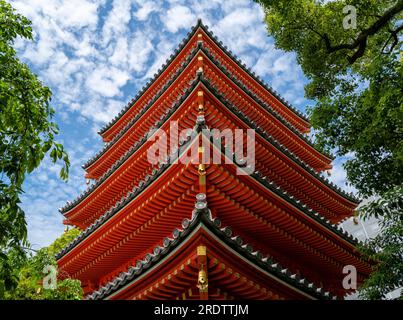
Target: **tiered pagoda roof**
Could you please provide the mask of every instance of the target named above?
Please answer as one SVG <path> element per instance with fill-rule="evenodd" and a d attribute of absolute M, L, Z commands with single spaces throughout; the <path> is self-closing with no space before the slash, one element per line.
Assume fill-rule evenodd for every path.
<path fill-rule="evenodd" d="M 94 183 L 75 200 L 62 208 L 66 223 L 79 227 L 84 231 L 56 256 L 60 267 L 71 276 L 81 280 L 88 299 L 160 299 L 188 298 L 320 299 L 339 298 L 348 292 L 341 287 L 343 266 L 351 264 L 357 267 L 359 283 L 370 273 L 370 264 L 362 259 L 355 248 L 358 241 L 335 224 L 352 215 L 359 200 L 346 193 L 323 177 L 321 172 L 330 169 L 332 157 L 318 151 L 305 135 L 310 127 L 308 120 L 294 109 L 227 50 L 200 21 L 163 67 L 118 116 L 99 132 L 107 145 L 83 166 Z M 237 175 L 237 170 L 246 170 L 243 163 L 228 160 L 228 156 L 213 145 L 211 155 L 222 159 L 221 164 L 198 164 L 180 162 L 197 150 L 199 156 L 205 152 L 200 142 L 210 141 L 201 128 L 225 130 L 254 129 L 256 133 L 255 146 L 255 168 L 251 175 Z M 154 146 L 153 134 L 157 128 L 166 132 L 169 142 L 178 145 L 178 152 L 172 151 L 165 163 L 153 164 L 148 162 L 147 151 Z M 169 128 L 176 120 L 180 130 L 193 128 L 186 138 L 170 137 Z M 209 280 L 209 290 L 197 283 L 197 275 L 204 272 Z M 218 221 L 231 228 L 220 228 Z"/>
<path fill-rule="evenodd" d="M 328 292 L 296 274 L 276 263 L 272 258 L 263 256 L 261 252 L 253 250 L 252 245 L 244 244 L 241 237 L 234 235 L 230 227 L 221 227 L 221 222 L 219 218 L 213 218 L 204 200 L 205 194 L 198 194 L 191 220 L 184 218 L 180 229 L 175 229 L 170 237 L 163 238 L 163 246 L 157 246 L 133 267 L 129 268 L 127 272 L 123 272 L 117 277 L 87 297 L 90 300 L 101 299 L 105 297 L 116 298 L 125 294 L 125 288 L 134 283 L 142 276 L 152 273 L 154 267 L 167 265 L 179 247 L 187 243 L 192 243 L 195 254 L 198 243 L 191 241 L 200 233 L 214 241 L 221 243 L 228 254 L 237 254 L 247 261 L 250 267 L 258 269 L 269 278 L 273 278 L 284 286 L 284 290 L 292 290 L 296 298 L 325 299 L 337 299 Z M 241 295 L 246 293 L 247 297 L 272 299 L 283 298 L 277 293 L 273 293 L 263 285 L 254 282 L 227 267 L 222 262 L 222 254 L 218 257 L 210 257 L 209 274 L 215 274 L 215 280 L 210 275 L 209 286 L 216 282 L 213 294 L 216 298 L 221 297 L 235 298 L 220 288 L 220 281 L 223 276 L 229 279 L 228 283 L 232 285 L 240 284 L 237 291 Z M 167 299 L 183 298 L 183 293 L 171 279 L 161 279 L 158 284 L 139 291 L 136 298 Z M 192 281 L 197 275 L 197 268 L 194 261 L 189 259 L 182 264 L 178 264 L 182 273 L 188 275 L 192 274 L 193 278 L 182 276 L 174 271 L 176 278 L 180 281 L 187 281 L 189 287 L 195 287 Z M 188 298 L 192 298 L 191 290 L 186 291 Z M 193 258 L 197 258 L 196 253 Z M 193 288 L 193 292 L 198 291 Z M 196 294 L 194 298 L 199 298 Z M 211 256 L 209 251 L 208 256 Z"/>
<path fill-rule="evenodd" d="M 305 126 L 301 131 L 308 131 L 309 127 L 309 121 L 307 117 L 297 109 L 291 105 L 263 80 L 251 70 L 219 40 L 218 40 L 205 24 L 199 19 L 196 25 L 188 33 L 186 38 L 184 38 L 178 48 L 170 56 L 165 63 L 137 94 L 126 106 L 122 111 L 98 132 L 107 140 L 107 131 L 111 130 L 117 122 L 122 120 L 122 118 L 132 107 L 135 104 L 145 97 L 145 93 L 150 93 L 152 97 L 157 94 L 156 92 L 158 85 L 157 81 L 164 73 L 168 73 L 164 80 L 173 78 L 173 71 L 176 66 L 172 65 L 176 59 L 183 58 L 186 51 L 190 47 L 192 52 L 194 44 L 191 40 L 195 35 L 197 31 L 202 31 L 202 34 L 206 34 L 226 55 L 232 59 L 234 63 L 251 77 L 255 81 L 272 95 L 279 101 L 280 101 L 282 106 L 286 106 L 293 114 L 289 115 L 294 118 L 300 118 Z M 284 115 L 286 111 L 281 108 L 277 111 Z M 183 66 L 187 63 L 184 61 L 179 65 Z M 301 128 L 302 124 L 297 127 Z M 189 55 L 185 57 L 188 59 Z M 152 93 L 148 91 L 153 90 Z M 298 117 L 293 116 L 294 114 Z"/>

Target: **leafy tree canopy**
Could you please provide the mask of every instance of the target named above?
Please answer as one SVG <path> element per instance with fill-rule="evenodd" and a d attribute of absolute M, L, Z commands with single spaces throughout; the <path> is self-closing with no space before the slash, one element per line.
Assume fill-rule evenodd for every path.
<path fill-rule="evenodd" d="M 0 294 L 5 299 L 22 300 L 20 299 L 37 300 L 77 300 L 82 299 L 83 294 L 80 281 L 71 279 L 67 275 L 62 272 L 58 272 L 57 277 L 56 288 L 52 289 L 43 287 L 43 280 L 49 271 L 44 272 L 44 268 L 51 266 L 57 269 L 57 264 L 54 255 L 67 245 L 81 233 L 78 229 L 73 228 L 63 234 L 48 247 L 39 250 L 33 254 L 28 254 L 22 257 L 18 254 L 13 254 L 13 251 L 9 252 L 9 259 L 12 270 L 17 283 L 12 289 L 6 290 L 3 285 L 3 294 Z"/>
<path fill-rule="evenodd" d="M 301 68 L 310 81 L 305 88 L 306 96 L 317 101 L 316 105 L 309 110 L 318 146 L 328 151 L 336 149 L 338 155 L 355 155 L 345 164 L 348 178 L 363 196 L 381 193 L 401 184 L 403 179 L 403 109 L 402 98 L 403 78 L 402 59 L 400 53 L 401 41 L 403 1 L 379 0 L 324 1 L 306 0 L 259 0 L 264 8 L 268 32 L 274 38 L 276 46 L 286 51 L 295 52 Z"/>
<path fill-rule="evenodd" d="M 364 197 L 375 196 L 376 200 L 360 209 L 361 215 L 365 218 L 372 216 L 380 218 L 381 232 L 361 249 L 364 255 L 379 262 L 374 267 L 374 271 L 362 287 L 361 296 L 370 299 L 384 298 L 386 293 L 402 286 L 403 250 L 403 221 L 402 217 L 403 189 L 403 105 L 402 101 L 403 71 L 401 51 L 403 23 L 403 0 L 336 0 L 332 1 L 298 0 L 255 0 L 264 7 L 268 33 L 273 37 L 278 48 L 296 53 L 297 60 L 310 82 L 304 88 L 307 97 L 316 101 L 316 105 L 308 109 L 315 134 L 315 140 L 319 148 L 327 151 L 334 150 L 339 156 L 354 155 L 345 164 L 348 179 Z"/>
<path fill-rule="evenodd" d="M 32 41 L 32 31 L 30 21 L 16 12 L 6 1 L 0 0 L 0 276 L 6 289 L 10 289 L 17 283 L 12 271 L 8 253 L 12 250 L 12 255 L 23 255 L 21 245 L 27 245 L 27 233 L 25 217 L 24 213 L 20 206 L 20 198 L 26 174 L 31 172 L 38 167 L 45 155 L 49 154 L 52 161 L 62 160 L 63 166 L 60 174 L 63 179 L 67 179 L 69 160 L 63 146 L 54 140 L 58 132 L 58 126 L 51 120 L 55 112 L 50 105 L 51 93 L 50 89 L 42 84 L 35 74 L 31 72 L 28 66 L 19 60 L 13 47 L 14 41 L 18 37 Z"/>
<path fill-rule="evenodd" d="M 365 246 L 361 246 L 361 251 L 367 258 L 379 262 L 373 266 L 374 271 L 369 278 L 360 289 L 359 293 L 362 298 L 369 299 L 382 299 L 390 292 L 403 287 L 403 226 L 402 222 L 403 218 L 402 212 L 403 208 L 403 187 L 397 187 L 383 194 L 383 197 L 376 200 L 361 208 L 362 215 L 367 217 L 369 216 L 382 217 L 379 222 L 382 230 L 377 236 L 367 242 Z M 403 299 L 402 294 L 399 299 Z"/>

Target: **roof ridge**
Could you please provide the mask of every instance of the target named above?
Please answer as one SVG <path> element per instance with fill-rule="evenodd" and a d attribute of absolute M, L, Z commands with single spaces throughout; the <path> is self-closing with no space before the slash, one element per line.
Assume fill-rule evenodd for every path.
<path fill-rule="evenodd" d="M 67 202 L 66 205 L 59 209 L 60 212 L 63 213 L 67 212 L 80 202 L 91 193 L 100 185 L 118 168 L 147 141 L 147 138 L 154 129 L 159 127 L 167 121 L 170 117 L 179 107 L 186 99 L 196 87 L 199 82 L 197 81 L 201 75 L 196 75 L 191 84 L 175 103 L 174 102 L 166 114 L 156 122 L 154 127 L 144 134 L 142 138 L 138 140 L 135 144 L 118 159 L 110 167 L 99 179 L 86 190 L 82 193 L 74 200 L 71 202 Z"/>
<path fill-rule="evenodd" d="M 239 87 L 243 90 L 256 102 L 288 128 L 300 138 L 313 148 L 327 157 L 334 160 L 334 156 L 328 154 L 321 151 L 316 148 L 312 141 L 301 133 L 275 110 L 269 105 L 263 101 L 247 88 L 244 84 L 240 83 L 238 79 L 234 78 L 232 74 L 213 57 L 208 48 L 205 48 L 202 43 L 199 43 L 197 47 L 192 49 L 183 62 L 181 66 L 170 79 L 157 93 L 152 99 L 148 101 L 145 105 L 125 126 L 121 128 L 117 135 L 98 152 L 85 163 L 81 166 L 84 169 L 88 168 L 94 163 L 124 135 L 130 127 L 132 127 L 139 119 L 161 96 L 177 79 L 190 62 L 197 54 L 200 51 L 204 53 L 219 69 Z"/>
<path fill-rule="evenodd" d="M 200 73 L 192 80 L 192 84 L 172 107 L 168 113 L 156 123 L 157 128 L 167 120 L 173 112 L 173 110 L 176 110 L 187 97 L 190 92 L 196 87 L 199 82 L 203 83 L 211 91 L 215 94 L 216 98 L 233 112 L 237 116 L 252 128 L 254 128 L 265 139 L 283 153 L 305 169 L 309 173 L 341 196 L 357 204 L 360 200 L 343 190 L 328 179 L 322 176 L 318 173 L 308 164 L 301 159 L 291 151 L 280 143 L 274 138 L 256 124 L 223 97 L 220 92 L 209 83 L 209 79 L 204 78 Z M 139 148 L 145 143 L 147 136 L 152 129 L 151 129 L 112 165 L 97 181 L 75 199 L 59 209 L 60 213 L 64 213 L 71 209 L 85 198 L 113 173 L 117 168 Z"/>
<path fill-rule="evenodd" d="M 311 282 L 297 274 L 292 273 L 288 268 L 283 268 L 280 264 L 275 262 L 272 257 L 265 257 L 258 251 L 254 251 L 250 244 L 243 244 L 243 239 L 239 236 L 232 236 L 232 231 L 230 227 L 221 228 L 221 221 L 217 218 L 212 218 L 211 212 L 208 208 L 205 194 L 200 193 L 196 195 L 195 207 L 192 213 L 191 219 L 185 218 L 182 222 L 182 229 L 174 229 L 172 233 L 172 238 L 165 237 L 163 241 L 163 247 L 159 246 L 155 247 L 152 253 L 147 253 L 142 260 L 137 261 L 136 265 L 129 267 L 127 272 L 122 272 L 112 280 L 91 294 L 87 295 L 86 299 L 91 300 L 100 299 L 104 298 L 130 282 L 144 271 L 146 271 L 154 264 L 173 251 L 176 246 L 201 224 L 205 225 L 208 228 L 218 237 L 223 237 L 224 242 L 237 252 L 269 273 L 279 279 L 293 285 L 296 288 L 316 298 L 333 299 L 338 298 L 327 292 L 321 287 L 317 287 Z"/>
<path fill-rule="evenodd" d="M 215 65 L 229 78 L 241 89 L 248 95 L 257 103 L 260 105 L 283 124 L 300 138 L 317 151 L 332 160 L 336 159 L 334 156 L 326 152 L 321 151 L 317 149 L 312 140 L 303 134 L 299 131 L 286 119 L 282 116 L 274 109 L 270 105 L 263 101 L 255 94 L 251 91 L 241 82 L 237 78 L 232 75 L 230 71 L 217 60 L 215 58 L 212 53 L 210 53 L 209 49 L 202 46 L 200 49 L 213 63 Z"/>
<path fill-rule="evenodd" d="M 314 210 L 306 205 L 303 201 L 297 199 L 279 186 L 275 182 L 270 180 L 267 176 L 263 176 L 259 171 L 256 171 L 250 175 L 250 176 L 277 195 L 284 199 L 316 221 L 321 225 L 325 227 L 334 233 L 338 235 L 353 245 L 364 244 L 351 234 L 343 229 L 339 225 L 333 224 L 330 221 Z"/>
<path fill-rule="evenodd" d="M 130 108 L 147 90 L 165 70 L 177 56 L 185 46 L 194 34 L 198 27 L 201 27 L 213 40 L 222 51 L 226 54 L 241 68 L 250 76 L 270 93 L 278 100 L 282 103 L 291 111 L 305 121 L 309 122 L 309 119 L 300 111 L 294 107 L 287 101 L 275 90 L 249 68 L 233 53 L 217 38 L 207 25 L 204 25 L 199 18 L 197 22 L 182 40 L 179 45 L 161 67 L 154 75 L 153 78 L 149 79 L 139 92 L 127 103 L 126 107 L 119 112 L 111 121 L 103 126 L 98 132 L 99 134 L 103 134 L 112 127 L 123 114 L 127 112 Z"/>
<path fill-rule="evenodd" d="M 278 100 L 286 106 L 291 111 L 302 119 L 309 123 L 309 119 L 300 111 L 294 107 L 286 100 L 275 90 L 256 74 L 256 73 L 246 66 L 246 64 L 242 62 L 240 58 L 224 45 L 222 41 L 217 38 L 207 25 L 201 24 L 201 26 L 203 29 L 228 56 L 237 63 L 237 65 L 243 69 L 246 73 L 262 86 Z"/>
<path fill-rule="evenodd" d="M 142 96 L 155 81 L 165 70 L 170 64 L 177 56 L 186 45 L 202 22 L 198 21 L 196 25 L 194 25 L 184 38 L 181 41 L 179 45 L 165 62 L 158 70 L 154 75 L 152 79 L 151 77 L 142 88 L 138 92 L 135 97 L 130 100 L 127 104 L 125 108 L 120 111 L 117 116 L 116 116 L 110 121 L 102 127 L 98 132 L 100 134 L 104 133 L 111 128 L 124 113 L 126 113 L 134 103 L 138 101 Z"/>
<path fill-rule="evenodd" d="M 115 205 L 96 220 L 71 242 L 68 245 L 55 255 L 56 259 L 58 260 L 99 227 L 132 200 L 140 193 L 153 181 L 164 172 L 172 162 L 172 157 L 178 153 L 174 151 L 167 159 L 166 164 L 160 164 L 159 169 L 154 169 L 152 175 L 148 175 L 135 187 L 124 196 Z M 354 245 L 362 242 L 337 225 L 331 223 L 321 215 L 289 194 L 273 182 L 266 177 L 262 176 L 259 170 L 250 175 L 260 183 L 293 205 L 328 229 Z M 184 146 L 191 140 L 189 136 L 188 139 L 180 141 L 180 149 L 183 150 Z M 235 160 L 234 162 L 238 167 L 242 168 Z M 197 132 L 197 128 L 193 129 Z"/>
<path fill-rule="evenodd" d="M 95 162 L 117 141 L 124 135 L 128 129 L 134 125 L 137 121 L 166 91 L 177 79 L 183 70 L 187 67 L 189 62 L 194 58 L 198 51 L 194 48 L 193 48 L 182 64 L 181 68 L 179 68 L 166 84 L 158 91 L 156 95 L 145 104 L 144 107 L 139 110 L 135 117 L 134 117 L 123 127 L 119 131 L 117 135 L 115 135 L 113 139 L 83 165 L 82 168 L 85 169 L 92 165 Z"/>
<path fill-rule="evenodd" d="M 213 92 L 218 100 L 240 118 L 247 124 L 261 135 L 265 139 L 280 151 L 295 162 L 302 167 L 309 173 L 337 193 L 348 200 L 358 204 L 359 200 L 350 193 L 350 194 L 344 191 L 338 186 L 326 178 L 322 177 L 319 173 L 308 164 L 301 159 L 291 151 L 260 127 L 256 125 L 254 121 L 250 120 L 250 118 L 242 112 L 240 111 L 221 94 L 214 86 L 210 84 L 208 79 L 202 77 L 201 81 L 209 90 Z"/>
<path fill-rule="evenodd" d="M 197 134 L 194 129 L 191 136 L 188 136 L 187 139 L 181 140 L 180 143 L 179 150 L 176 150 L 170 154 L 167 158 L 165 163 L 160 163 L 158 168 L 153 169 L 152 174 L 147 175 L 143 180 L 139 181 L 138 185 L 136 186 L 124 196 L 113 206 L 97 219 L 65 247 L 55 254 L 55 258 L 58 260 L 92 233 L 96 229 L 97 229 L 101 226 L 130 202 L 138 196 L 141 192 L 164 172 L 175 160 L 182 152 L 191 142 Z"/>

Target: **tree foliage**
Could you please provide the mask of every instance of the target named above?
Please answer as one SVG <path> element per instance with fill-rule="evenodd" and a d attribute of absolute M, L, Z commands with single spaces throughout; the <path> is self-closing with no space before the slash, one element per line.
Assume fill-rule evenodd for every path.
<path fill-rule="evenodd" d="M 363 217 L 375 216 L 380 218 L 380 226 L 383 231 L 360 248 L 362 253 L 369 259 L 379 262 L 372 267 L 374 271 L 369 278 L 360 289 L 360 296 L 365 299 L 384 299 L 388 293 L 397 289 L 403 290 L 403 226 L 402 222 L 403 218 L 402 212 L 403 210 L 403 187 L 397 187 L 385 193 L 383 197 L 376 200 L 361 208 Z M 402 294 L 399 298 L 403 299 Z"/>
<path fill-rule="evenodd" d="M 384 192 L 395 186 L 400 185 L 403 179 L 403 105 L 402 98 L 403 76 L 402 61 L 400 56 L 403 1 L 375 0 L 357 0 L 347 1 L 341 0 L 328 2 L 309 0 L 263 0 L 258 2 L 264 6 L 268 33 L 274 37 L 276 46 L 286 51 L 294 51 L 304 73 L 310 81 L 305 88 L 306 96 L 317 101 L 316 105 L 309 110 L 318 146 L 328 151 L 333 150 L 340 156 L 354 154 L 354 158 L 348 161 L 346 165 L 348 178 L 363 196 Z M 356 7 L 356 28 L 345 29 L 343 22 L 350 18 L 343 9 L 347 4 Z"/>
<path fill-rule="evenodd" d="M 58 126 L 51 120 L 55 112 L 50 105 L 51 95 L 50 89 L 42 84 L 35 74 L 31 72 L 28 66 L 19 60 L 13 47 L 14 41 L 18 37 L 32 41 L 32 33 L 31 24 L 29 20 L 16 12 L 6 1 L 0 0 L 0 279 L 4 279 L 4 285 L 8 290 L 16 284 L 16 279 L 12 275 L 8 252 L 12 250 L 14 255 L 22 255 L 21 245 L 27 245 L 27 233 L 25 217 L 24 213 L 20 206 L 20 197 L 23 191 L 22 186 L 27 173 L 30 173 L 39 166 L 47 153 L 53 162 L 61 160 L 63 165 L 60 175 L 63 179 L 67 179 L 69 164 L 69 159 L 61 144 L 55 142 L 55 137 L 58 133 Z"/>
<path fill-rule="evenodd" d="M 402 249 L 403 147 L 403 104 L 402 100 L 403 76 L 403 60 L 401 55 L 403 23 L 403 0 L 336 0 L 332 1 L 306 0 L 255 0 L 264 7 L 268 33 L 273 37 L 278 48 L 296 53 L 297 60 L 309 81 L 305 88 L 305 93 L 307 97 L 316 101 L 316 105 L 309 108 L 310 119 L 315 132 L 315 142 L 322 150 L 333 151 L 340 156 L 352 155 L 345 165 L 348 179 L 363 197 L 375 196 L 376 200 L 360 210 L 362 217 L 375 216 L 381 219 L 381 231 L 375 239 L 368 241 L 363 253 L 379 262 L 374 268 L 374 272 L 363 287 L 362 297 L 373 299 L 383 298 L 387 292 L 402 285 Z"/>
<path fill-rule="evenodd" d="M 47 274 L 44 270 L 45 266 L 52 266 L 57 268 L 57 264 L 54 255 L 58 252 L 79 235 L 80 231 L 77 229 L 72 229 L 63 234 L 48 247 L 39 250 L 33 254 L 26 254 L 21 260 L 21 255 L 14 255 L 12 251 L 8 255 L 13 272 L 13 276 L 17 279 L 17 285 L 6 291 L 3 285 L 3 299 L 24 300 L 82 300 L 83 294 L 80 281 L 71 279 L 67 275 L 62 272 L 58 272 L 57 279 L 58 279 L 56 289 L 44 289 L 42 281 Z"/>

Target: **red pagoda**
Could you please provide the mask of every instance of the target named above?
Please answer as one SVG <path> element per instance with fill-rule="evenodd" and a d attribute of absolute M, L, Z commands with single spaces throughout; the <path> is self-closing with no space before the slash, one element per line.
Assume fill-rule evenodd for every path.
<path fill-rule="evenodd" d="M 353 214 L 359 201 L 322 177 L 322 172 L 331 169 L 332 157 L 317 150 L 306 136 L 310 129 L 310 122 L 244 65 L 199 21 L 166 63 L 117 117 L 99 131 L 106 146 L 84 165 L 87 179 L 94 181 L 77 199 L 60 209 L 65 218 L 64 223 L 80 228 L 83 232 L 56 256 L 60 270 L 81 281 L 87 299 L 266 299 L 273 300 L 296 299 L 341 299 L 350 291 L 343 288 L 343 267 L 350 264 L 356 268 L 358 285 L 371 271 L 370 264 L 362 259 L 356 249 L 357 240 L 336 225 Z M 239 175 L 237 170 L 247 170 L 243 161 L 226 161 L 230 156 L 215 145 L 208 157 L 222 159 L 221 163 L 199 163 L 178 161 L 196 149 L 198 157 L 205 158 L 206 149 L 200 144 L 210 139 L 203 133 L 206 128 L 225 130 L 255 130 L 255 160 L 253 173 Z M 174 147 L 162 163 L 150 163 L 147 154 L 157 142 L 149 138 L 157 128 L 166 132 L 169 145 Z M 179 138 L 170 132 L 170 123 L 178 123 L 178 130 L 191 129 L 186 137 Z M 242 139 L 247 143 L 245 133 Z"/>

